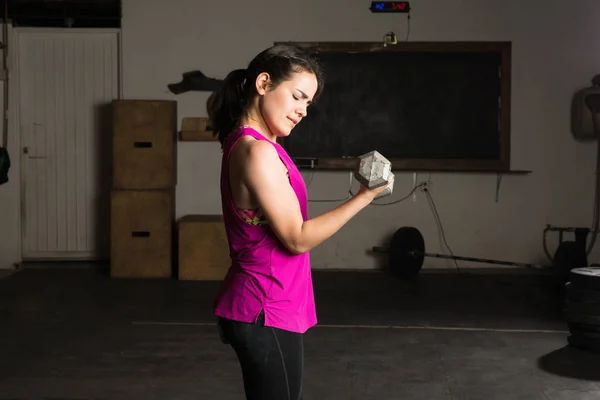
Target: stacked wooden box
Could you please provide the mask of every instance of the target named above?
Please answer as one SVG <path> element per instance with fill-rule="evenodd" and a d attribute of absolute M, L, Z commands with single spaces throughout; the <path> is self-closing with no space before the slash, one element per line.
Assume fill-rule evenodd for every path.
<path fill-rule="evenodd" d="M 113 135 L 112 139 L 113 161 L 113 182 L 111 198 L 111 242 L 110 269 L 112 277 L 125 278 L 167 278 L 172 276 L 173 256 L 173 228 L 175 216 L 177 105 L 176 101 L 152 100 L 114 100 L 113 105 Z"/>
<path fill-rule="evenodd" d="M 222 215 L 186 215 L 178 220 L 178 280 L 222 280 L 225 276 L 231 263 L 226 232 L 223 221 Z"/>

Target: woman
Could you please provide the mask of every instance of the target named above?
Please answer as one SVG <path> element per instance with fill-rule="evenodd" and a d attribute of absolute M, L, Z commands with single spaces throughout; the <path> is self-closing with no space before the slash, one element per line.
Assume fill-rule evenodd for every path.
<path fill-rule="evenodd" d="M 222 146 L 221 185 L 222 208 L 232 263 L 215 303 L 215 312 L 223 341 L 232 345 L 240 362 L 247 399 L 276 400 L 302 399 L 303 347 L 303 334 L 317 323 L 311 276 L 309 251 L 330 237 L 375 198 L 385 187 L 369 190 L 362 186 L 356 195 L 334 209 L 313 219 L 308 219 L 307 192 L 302 176 L 286 152 L 276 141 L 278 137 L 288 136 L 296 125 L 307 115 L 307 108 L 323 89 L 322 73 L 317 62 L 302 50 L 290 45 L 276 45 L 258 54 L 245 70 L 235 70 L 227 76 L 221 89 L 213 94 L 207 104 L 209 118 Z"/>

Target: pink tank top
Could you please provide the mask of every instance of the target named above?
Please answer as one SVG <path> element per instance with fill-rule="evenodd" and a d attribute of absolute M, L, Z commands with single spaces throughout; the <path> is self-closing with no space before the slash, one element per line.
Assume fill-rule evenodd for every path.
<path fill-rule="evenodd" d="M 298 255 L 291 253 L 280 241 L 267 223 L 252 223 L 242 216 L 232 200 L 229 182 L 229 161 L 231 150 L 241 137 L 248 135 L 260 140 L 266 140 L 274 146 L 280 158 L 288 170 L 289 181 L 298 199 L 303 219 L 308 220 L 307 190 L 302 176 L 284 149 L 277 143 L 272 142 L 250 127 L 243 127 L 230 134 L 224 144 L 221 171 L 221 193 L 223 217 L 226 229 L 232 263 L 225 278 L 220 292 L 215 301 L 215 314 L 225 318 L 248 323 L 255 322 L 262 311 L 264 315 L 265 325 L 302 334 L 317 323 L 310 263 L 310 256 L 308 252 Z"/>

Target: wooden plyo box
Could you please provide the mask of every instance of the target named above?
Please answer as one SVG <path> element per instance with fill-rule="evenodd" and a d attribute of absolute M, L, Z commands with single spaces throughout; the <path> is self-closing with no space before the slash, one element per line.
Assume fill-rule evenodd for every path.
<path fill-rule="evenodd" d="M 113 136 L 112 140 L 113 158 L 113 189 L 166 189 L 176 186 L 176 153 L 177 131 L 177 105 L 176 101 L 150 100 L 113 100 Z"/>
<path fill-rule="evenodd" d="M 178 258 L 178 280 L 222 280 L 228 271 L 231 261 L 229 255 L 228 243 L 223 220 L 221 215 L 188 215 L 181 218 L 178 222 L 178 241 L 179 245 Z"/>
<path fill-rule="evenodd" d="M 111 277 L 120 278 L 168 278 L 172 276 L 172 267 L 173 255 L 172 246 L 174 218 L 174 190 L 113 190 L 111 196 L 111 248 L 110 267 Z"/>

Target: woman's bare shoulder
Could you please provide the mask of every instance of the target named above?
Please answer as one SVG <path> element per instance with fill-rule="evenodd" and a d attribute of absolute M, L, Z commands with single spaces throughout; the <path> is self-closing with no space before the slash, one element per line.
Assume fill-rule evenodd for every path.
<path fill-rule="evenodd" d="M 274 146 L 265 140 L 259 140 L 250 136 L 246 136 L 241 138 L 232 151 L 232 157 L 237 163 L 246 165 L 249 163 L 264 162 L 268 163 L 279 162 L 279 157 Z"/>

